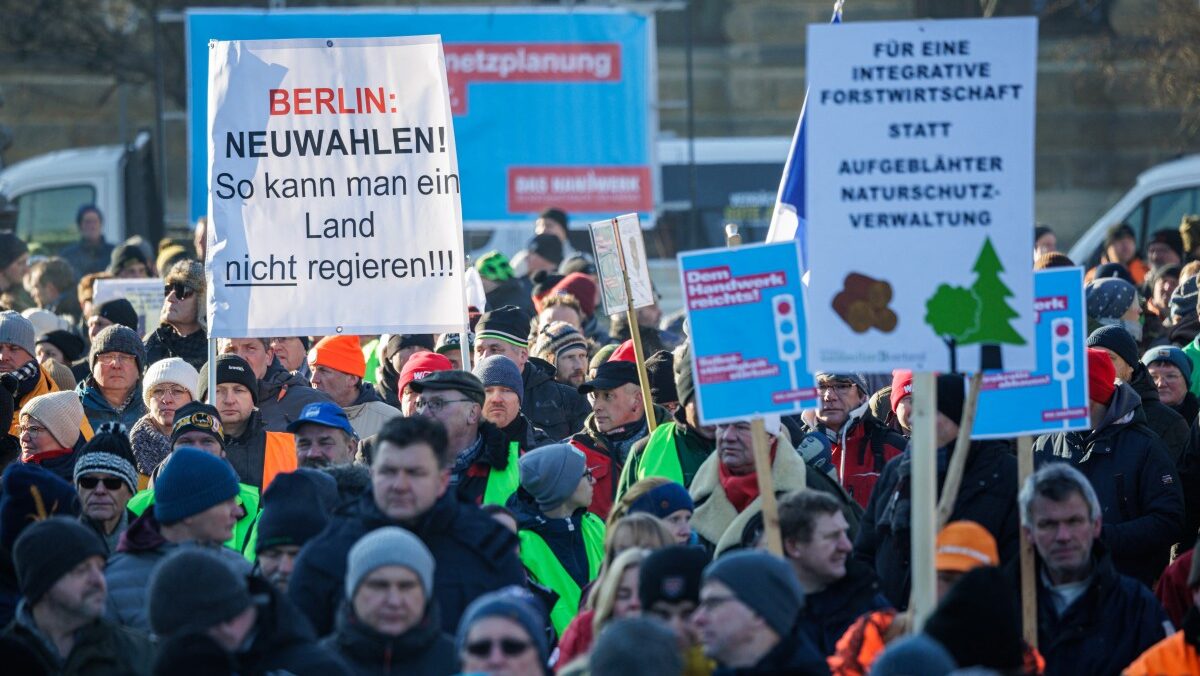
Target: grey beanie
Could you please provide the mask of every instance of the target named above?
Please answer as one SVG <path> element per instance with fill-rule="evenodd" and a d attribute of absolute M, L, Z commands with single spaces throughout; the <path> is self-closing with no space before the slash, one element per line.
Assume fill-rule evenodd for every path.
<path fill-rule="evenodd" d="M 360 538 L 351 548 L 347 556 L 347 569 L 345 579 L 345 599 L 352 599 L 363 579 L 374 570 L 384 566 L 401 566 L 412 570 L 420 579 L 427 601 L 431 600 L 435 567 L 434 558 L 424 543 L 409 531 L 398 527 L 389 526 L 377 529 Z"/>
<path fill-rule="evenodd" d="M 586 471 L 586 456 L 579 450 L 567 444 L 558 443 L 541 447 L 528 452 L 519 459 L 520 485 L 536 499 L 539 508 L 543 511 L 548 511 L 558 508 L 572 495 Z"/>
<path fill-rule="evenodd" d="M 704 570 L 703 581 L 715 580 L 729 587 L 735 597 L 763 619 L 765 623 L 781 637 L 789 637 L 797 623 L 804 604 L 804 594 L 791 565 L 781 558 L 762 551 L 748 551 L 744 550 L 731 553 L 717 559 Z"/>
<path fill-rule="evenodd" d="M 147 605 L 149 623 L 154 632 L 161 638 L 184 632 L 202 632 L 213 626 L 231 619 L 253 604 L 246 578 L 236 573 L 231 562 L 226 561 L 217 554 L 200 547 L 187 546 L 170 555 L 155 567 L 149 579 Z"/>
<path fill-rule="evenodd" d="M 0 343 L 15 345 L 26 351 L 31 357 L 36 354 L 35 339 L 35 330 L 31 321 L 17 312 L 9 310 L 0 313 Z"/>
<path fill-rule="evenodd" d="M 105 328 L 98 333 L 93 342 L 89 354 L 88 365 L 94 369 L 96 357 L 100 354 L 111 352 L 118 352 L 132 355 L 136 360 L 139 373 L 146 359 L 144 344 L 138 337 L 136 332 L 126 326 L 115 324 Z"/>
<path fill-rule="evenodd" d="M 863 395 L 870 396 L 873 392 L 868 383 L 868 379 L 864 373 L 852 372 L 839 373 L 825 372 L 819 372 L 814 375 L 816 382 L 825 379 L 844 381 L 849 381 L 859 388 Z"/>
<path fill-rule="evenodd" d="M 1127 281 L 1117 278 L 1103 278 L 1089 283 L 1085 288 L 1087 316 L 1089 320 L 1096 321 L 1107 319 L 1118 319 L 1126 312 L 1138 297 L 1137 289 Z"/>
<path fill-rule="evenodd" d="M 502 355 L 493 355 L 483 359 L 476 364 L 473 373 L 482 383 L 485 389 L 492 386 L 499 386 L 507 388 L 515 392 L 523 405 L 524 384 L 520 370 L 512 360 Z"/>

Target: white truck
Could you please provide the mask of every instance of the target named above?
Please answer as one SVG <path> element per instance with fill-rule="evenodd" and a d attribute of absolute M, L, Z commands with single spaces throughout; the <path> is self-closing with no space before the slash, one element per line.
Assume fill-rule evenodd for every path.
<path fill-rule="evenodd" d="M 0 171 L 0 195 L 4 195 L 16 209 L 14 232 L 36 251 L 51 253 L 79 239 L 75 218 L 78 207 L 87 204 L 96 204 L 104 216 L 104 236 L 109 243 L 118 243 L 134 235 L 141 235 L 154 246 L 164 234 L 162 202 L 155 176 L 150 132 L 141 131 L 129 146 L 115 145 L 63 150 L 49 153 L 13 164 Z"/>

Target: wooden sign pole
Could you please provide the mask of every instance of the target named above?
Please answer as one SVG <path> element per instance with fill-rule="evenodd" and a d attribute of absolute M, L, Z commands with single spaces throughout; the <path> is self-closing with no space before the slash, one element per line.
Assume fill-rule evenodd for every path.
<path fill-rule="evenodd" d="M 652 434 L 656 428 L 656 423 L 652 398 L 649 387 L 640 333 L 640 326 L 638 322 L 628 272 L 626 268 L 621 238 L 617 235 L 615 242 L 621 264 L 621 270 L 627 302 L 627 317 L 634 349 L 636 364 L 648 428 L 648 434 Z M 617 229 L 617 219 L 613 219 L 613 228 Z"/>
<path fill-rule="evenodd" d="M 912 394 L 913 402 L 911 452 L 911 563 L 912 592 L 910 609 L 913 619 L 912 632 L 919 632 L 936 605 L 935 541 L 937 521 L 935 505 L 936 486 L 936 376 L 931 372 L 914 372 Z"/>
<path fill-rule="evenodd" d="M 751 420 L 751 434 L 756 476 L 761 500 L 761 509 L 764 531 L 763 537 L 769 552 L 783 557 L 783 550 L 779 522 L 777 502 L 774 487 L 769 449 L 770 445 L 763 418 L 758 417 Z M 732 248 L 742 245 L 742 239 L 735 224 L 726 224 L 727 245 Z"/>

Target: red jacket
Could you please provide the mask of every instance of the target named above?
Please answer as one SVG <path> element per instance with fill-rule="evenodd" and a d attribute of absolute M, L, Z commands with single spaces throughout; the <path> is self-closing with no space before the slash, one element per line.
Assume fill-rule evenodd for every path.
<path fill-rule="evenodd" d="M 901 454 L 908 444 L 904 437 L 884 425 L 866 413 L 861 418 L 847 422 L 850 427 L 843 440 L 840 434 L 838 440 L 831 442 L 832 449 L 831 457 L 834 467 L 838 468 L 838 475 L 842 485 L 865 510 L 873 489 L 887 461 Z"/>

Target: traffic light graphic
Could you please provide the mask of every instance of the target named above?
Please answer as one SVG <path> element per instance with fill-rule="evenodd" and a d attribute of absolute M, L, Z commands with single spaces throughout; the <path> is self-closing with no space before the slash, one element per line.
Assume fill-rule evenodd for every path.
<path fill-rule="evenodd" d="M 801 337 L 799 330 L 795 299 L 791 294 L 780 294 L 771 299 L 778 353 L 781 360 L 788 363 L 792 390 L 797 389 L 798 385 L 796 370 L 796 363 L 802 356 Z"/>
<path fill-rule="evenodd" d="M 1051 322 L 1051 346 L 1052 360 L 1051 364 L 1052 376 L 1056 381 L 1068 381 L 1075 377 L 1074 322 L 1072 318 L 1057 318 Z"/>

